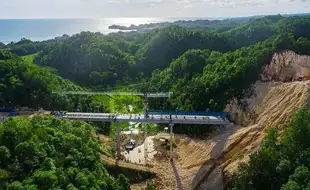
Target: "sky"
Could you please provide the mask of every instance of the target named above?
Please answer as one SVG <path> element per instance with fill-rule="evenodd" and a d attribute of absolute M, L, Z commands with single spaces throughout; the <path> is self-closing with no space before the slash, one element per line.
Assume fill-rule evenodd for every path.
<path fill-rule="evenodd" d="M 310 0 L 0 0 L 0 18 L 96 18 L 119 17 L 228 17 L 243 16 L 292 13 L 305 13 L 310 12 Z"/>

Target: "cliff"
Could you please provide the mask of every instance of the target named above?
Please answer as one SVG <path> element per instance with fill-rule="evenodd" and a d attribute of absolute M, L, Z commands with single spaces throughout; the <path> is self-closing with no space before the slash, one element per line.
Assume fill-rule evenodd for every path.
<path fill-rule="evenodd" d="M 270 64 L 265 66 L 264 71 L 262 75 L 262 80 L 267 80 L 282 81 L 284 82 L 297 80 L 310 79 L 310 56 L 299 55 L 294 52 L 290 51 L 284 51 L 286 52 L 278 53 L 274 54 L 274 55 Z"/>

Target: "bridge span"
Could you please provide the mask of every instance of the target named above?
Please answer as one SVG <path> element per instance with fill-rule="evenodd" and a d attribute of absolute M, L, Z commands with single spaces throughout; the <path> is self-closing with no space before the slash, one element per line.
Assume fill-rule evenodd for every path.
<path fill-rule="evenodd" d="M 117 154 L 116 163 L 117 166 L 120 159 L 120 127 L 119 123 L 122 122 L 150 123 L 165 124 L 169 124 L 170 128 L 170 160 L 172 160 L 172 146 L 173 126 L 176 124 L 188 124 L 211 125 L 216 125 L 221 127 L 230 125 L 229 116 L 225 113 L 213 113 L 199 114 L 183 112 L 173 113 L 161 112 L 159 113 L 155 112 L 147 114 L 127 114 L 105 113 L 92 113 L 70 112 L 53 112 L 53 116 L 54 115 L 59 118 L 74 120 L 93 121 L 97 121 L 114 122 L 116 125 L 116 150 Z M 147 149 L 145 145 L 145 151 L 144 150 L 145 158 L 145 164 L 147 161 Z M 146 135 L 146 127 L 144 132 Z M 146 145 L 148 143 L 143 143 Z"/>
<path fill-rule="evenodd" d="M 154 114 L 149 114 L 147 118 L 145 118 L 144 114 L 132 114 L 98 113 L 88 113 L 70 112 L 66 112 L 68 113 L 56 115 L 57 117 L 67 119 L 74 120 L 95 121 L 118 122 L 131 122 L 148 123 L 171 124 L 185 124 L 220 125 L 227 125 L 231 122 L 225 117 L 219 116 L 214 116 L 192 115 L 176 115 Z"/>

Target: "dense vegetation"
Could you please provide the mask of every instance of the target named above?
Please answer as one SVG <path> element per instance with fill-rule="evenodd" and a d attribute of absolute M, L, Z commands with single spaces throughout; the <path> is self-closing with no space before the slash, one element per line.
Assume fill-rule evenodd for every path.
<path fill-rule="evenodd" d="M 230 18 L 222 20 L 182 20 L 176 21 L 172 23 L 168 22 L 156 23 L 145 24 L 135 25 L 133 24 L 129 26 L 113 25 L 109 26 L 110 29 L 129 30 L 146 31 L 156 28 L 162 28 L 167 27 L 171 25 L 176 25 L 193 30 L 198 31 L 203 31 L 209 29 L 213 29 L 217 31 L 225 31 L 237 26 L 250 20 L 258 17 L 260 16 L 256 16 L 252 17 L 248 17 Z"/>
<path fill-rule="evenodd" d="M 67 40 L 47 45 L 35 60 L 42 66 L 50 66 L 56 68 L 61 76 L 81 84 L 91 84 L 95 85 L 104 84 L 114 84 L 119 80 L 128 76 L 128 70 L 132 59 L 131 56 L 119 49 L 123 44 L 112 43 L 107 40 L 100 34 L 93 34 L 89 32 L 84 32 L 73 36 Z"/>
<path fill-rule="evenodd" d="M 150 91 L 173 91 L 175 95 L 170 99 L 169 109 L 204 110 L 208 108 L 220 111 L 229 99 L 242 96 L 249 87 L 258 77 L 261 67 L 269 61 L 273 52 L 288 49 L 294 50 L 298 53 L 309 54 L 310 22 L 310 17 L 283 17 L 278 15 L 255 19 L 223 32 L 218 32 L 211 30 L 199 32 L 174 25 L 159 29 L 155 29 L 142 34 L 134 32 L 103 35 L 99 33 L 84 32 L 71 36 L 64 36 L 50 41 L 40 42 L 32 42 L 24 38 L 19 42 L 6 45 L 5 49 L 16 54 L 23 55 L 23 53 L 17 53 L 14 49 L 22 47 L 32 53 L 36 53 L 34 60 L 38 66 L 48 66 L 54 70 L 28 64 L 24 67 L 21 59 L 14 56 L 9 60 L 2 61 L 1 70 L 4 76 L 2 81 L 4 88 L 15 87 L 5 91 L 3 97 L 4 103 L 21 104 L 25 102 L 38 106 L 38 101 L 47 104 L 52 102 L 43 100 L 43 94 L 50 94 L 51 90 L 77 88 L 73 84 L 60 78 L 56 74 L 84 86 L 103 90 L 102 87 L 113 86 L 120 84 L 124 85 L 141 82 L 141 78 L 150 78 Z M 12 101 L 13 97 L 27 97 L 22 95 L 31 92 L 40 93 L 32 96 L 35 100 L 26 100 L 22 98 L 17 101 Z M 33 85 L 28 75 L 38 75 L 40 85 Z M 69 102 L 63 107 L 72 109 L 78 107 Z M 19 90 L 18 80 L 24 81 L 24 90 Z M 16 78 L 10 77 L 10 69 Z M 158 104 L 151 104 L 154 108 L 158 108 Z M 56 101 L 66 101 L 56 98 Z M 26 71 L 31 74 L 22 74 Z M 5 56 L 1 52 L 0 57 Z M 52 99 L 46 95 L 46 99 Z M 39 48 L 31 48 L 35 46 Z M 62 107 L 58 105 L 54 107 Z"/>
<path fill-rule="evenodd" d="M 12 42 L 8 44 L 4 47 L 2 47 L 10 51 L 10 52 L 18 55 L 21 56 L 32 54 L 33 54 L 41 50 L 46 44 L 46 42 L 34 42 L 28 39 L 24 38 L 22 38 L 19 42 L 13 43 L 15 42 Z M 0 47 L 1 48 L 1 44 Z"/>
<path fill-rule="evenodd" d="M 32 63 L 33 55 L 27 56 L 22 58 L 11 54 L 9 52 L 0 50 L 0 92 L 0 105 L 9 106 L 27 106 L 31 108 L 37 108 L 41 107 L 48 110 L 74 110 L 78 108 L 81 110 L 92 110 L 96 105 L 95 101 L 91 98 L 86 97 L 68 96 L 52 94 L 52 91 L 63 90 L 81 90 L 82 88 L 67 80 L 65 80 L 57 75 L 53 69 L 45 67 L 39 67 Z"/>
<path fill-rule="evenodd" d="M 130 189 L 128 181 L 122 174 L 118 179 L 115 179 L 108 174 L 102 161 L 99 154 L 100 146 L 98 139 L 93 136 L 94 130 L 91 126 L 83 122 L 72 122 L 46 117 L 35 117 L 30 120 L 21 118 L 13 118 L 1 124 L 0 125 L 0 155 L 1 159 L 0 166 L 0 189 L 12 189 L 16 190 L 29 189 L 33 190 L 38 189 L 42 190 L 46 189 L 66 189 L 70 190 L 79 189 L 117 189 L 121 190 Z"/>
<path fill-rule="evenodd" d="M 244 47 L 228 53 L 221 53 L 217 51 L 203 50 L 190 50 L 171 63 L 169 67 L 162 71 L 158 70 L 154 70 L 151 85 L 154 91 L 172 91 L 174 94 L 170 101 L 173 108 L 185 110 L 203 110 L 208 109 L 221 111 L 229 100 L 235 97 L 239 98 L 246 94 L 251 85 L 258 79 L 264 65 L 268 64 L 272 56 L 273 52 L 281 51 L 286 49 L 295 50 L 297 53 L 310 54 L 310 41 L 302 37 L 295 40 L 291 34 L 282 34 L 248 47 Z"/>
<path fill-rule="evenodd" d="M 292 121 L 285 127 L 285 132 L 278 141 L 276 129 L 271 129 L 265 139 L 262 148 L 256 153 L 250 156 L 250 160 L 248 164 L 244 164 L 239 168 L 240 174 L 235 176 L 229 185 L 231 189 L 246 190 L 252 189 L 253 190 L 270 189 L 275 190 L 279 189 L 286 190 L 305 190 L 310 188 L 310 144 L 309 140 L 310 132 L 310 111 L 306 108 L 299 110 L 292 119 Z"/>
<path fill-rule="evenodd" d="M 284 17 L 276 15 L 251 20 L 230 29 L 217 30 L 196 28 L 185 28 L 175 25 L 151 30 L 145 33 L 131 32 L 105 35 L 98 33 L 84 32 L 71 36 L 66 35 L 52 40 L 41 42 L 33 42 L 27 39 L 5 45 L 0 42 L 0 105 L 11 106 L 28 106 L 34 108 L 42 107 L 49 110 L 61 109 L 66 110 L 120 112 L 141 112 L 141 98 L 115 97 L 111 100 L 107 97 L 81 96 L 52 94 L 52 91 L 65 90 L 105 89 L 110 86 L 116 86 L 115 90 L 129 90 L 120 86 L 140 83 L 146 79 L 150 82 L 149 91 L 171 91 L 175 94 L 168 101 L 160 99 L 150 101 L 151 109 L 204 110 L 208 108 L 215 111 L 221 111 L 226 103 L 233 98 L 238 98 L 251 93 L 251 85 L 257 80 L 263 66 L 269 62 L 273 53 L 286 50 L 293 50 L 301 54 L 310 54 L 310 17 Z M 116 180 L 107 174 L 98 155 L 99 146 L 97 140 L 92 137 L 92 128 L 84 123 L 61 121 L 54 118 L 40 117 L 31 120 L 15 118 L 0 125 L 0 189 L 80 189 L 128 189 L 128 182 L 122 176 Z M 231 188 L 240 189 L 309 189 L 309 144 L 307 140 L 309 133 L 310 112 L 304 109 L 299 112 L 288 126 L 288 130 L 277 145 L 276 134 L 274 130 L 270 132 L 261 151 L 252 156 L 249 165 L 243 166 L 241 175 L 235 177 L 231 183 Z M 197 133 L 208 132 L 210 128 L 198 129 L 185 126 L 176 129 L 188 133 Z M 128 105 L 134 105 L 134 110 L 128 111 Z"/>
<path fill-rule="evenodd" d="M 287 33 L 293 33 L 296 38 L 303 37 L 309 38 L 309 33 L 310 19 L 307 17 L 295 17 L 285 18 L 279 15 L 250 20 L 252 21 L 223 32 L 217 32 L 213 30 L 197 31 L 183 28 L 179 26 L 175 25 L 159 29 L 155 29 L 143 34 L 135 33 L 136 32 L 112 34 L 106 36 L 98 33 L 83 32 L 64 40 L 49 44 L 41 50 L 36 58 L 36 64 L 50 66 L 57 69 L 59 73 L 63 77 L 84 85 L 114 85 L 117 83 L 128 83 L 138 80 L 142 77 L 149 77 L 154 69 L 163 69 L 169 66 L 172 61 L 177 58 L 190 49 L 207 49 L 219 51 L 224 53 L 244 46 L 248 46 L 267 39 L 278 34 Z"/>

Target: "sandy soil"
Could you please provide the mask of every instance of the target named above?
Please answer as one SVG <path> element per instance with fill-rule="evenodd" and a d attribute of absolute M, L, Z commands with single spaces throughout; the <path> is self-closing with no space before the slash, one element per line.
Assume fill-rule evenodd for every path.
<path fill-rule="evenodd" d="M 148 160 L 153 159 L 154 155 L 158 152 L 156 150 L 155 152 L 153 140 L 154 136 L 149 136 L 151 137 L 147 137 L 147 138 L 142 145 L 136 147 L 132 150 L 128 152 L 126 151 L 125 151 L 121 153 L 125 158 L 126 161 L 133 163 L 141 164 L 144 165 L 145 163 L 144 153 L 145 151 L 145 144 L 147 144 L 147 158 Z"/>
<path fill-rule="evenodd" d="M 290 119 L 293 113 L 303 106 L 308 104 L 309 98 L 310 81 L 303 82 L 281 83 L 262 83 L 258 82 L 255 89 L 260 89 L 259 93 L 251 98 L 253 102 L 251 109 L 258 117 L 252 121 L 252 123 L 245 127 L 237 126 L 233 128 L 226 129 L 223 133 L 207 139 L 199 140 L 179 135 L 174 135 L 174 141 L 177 147 L 174 150 L 174 161 L 172 164 L 168 159 L 154 160 L 154 172 L 159 174 L 156 180 L 159 189 L 223 189 L 223 180 L 224 176 L 228 176 L 236 172 L 239 164 L 248 160 L 248 156 L 259 148 L 262 141 L 266 133 L 266 129 L 270 127 L 278 128 L 281 133 L 284 126 Z"/>

